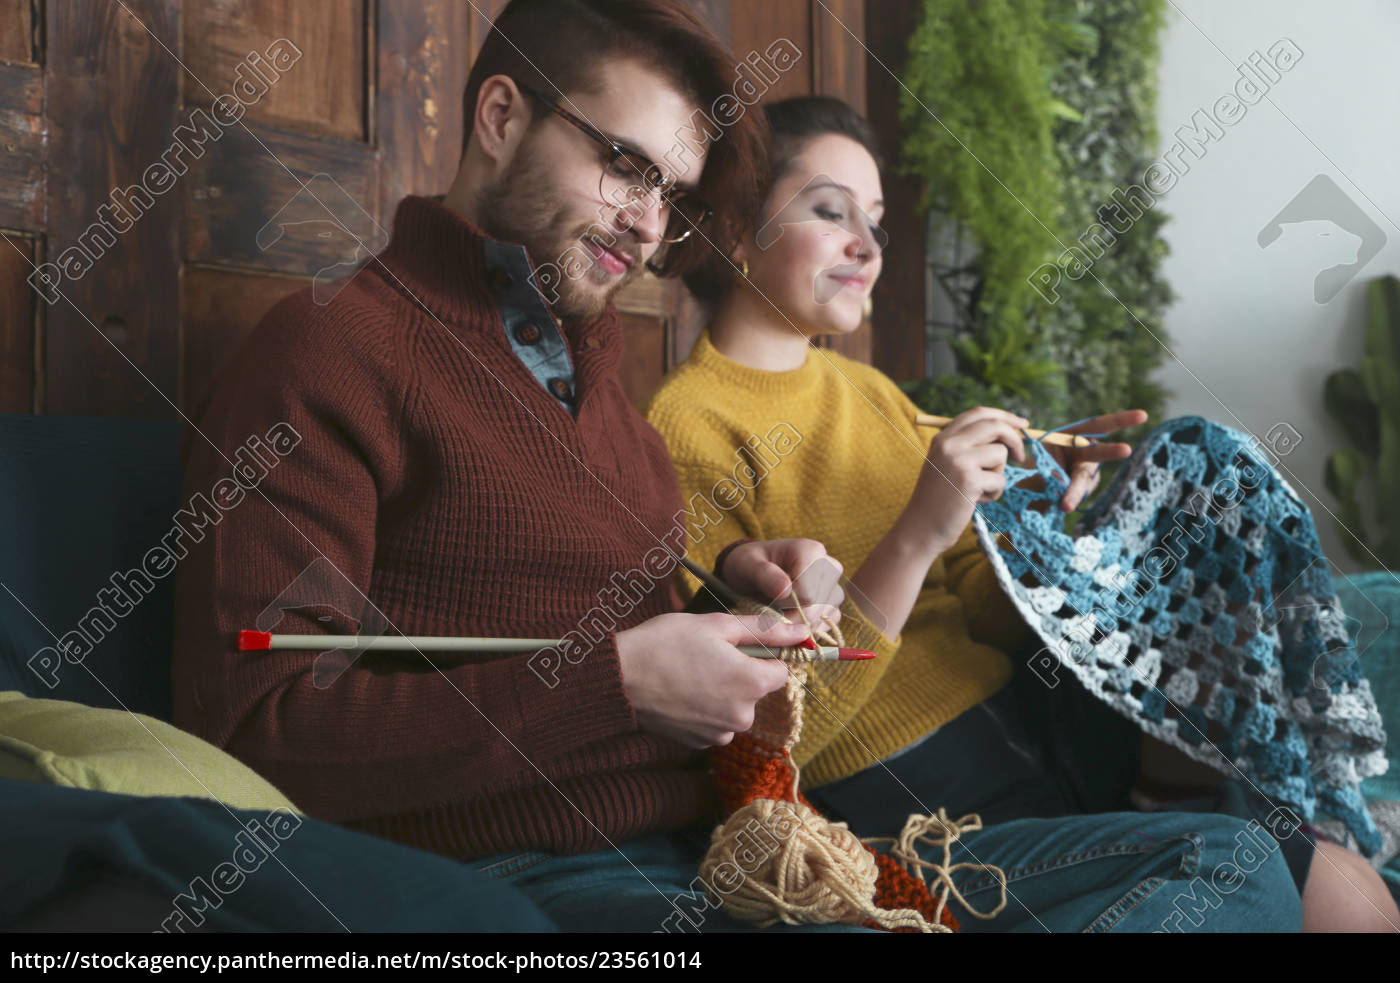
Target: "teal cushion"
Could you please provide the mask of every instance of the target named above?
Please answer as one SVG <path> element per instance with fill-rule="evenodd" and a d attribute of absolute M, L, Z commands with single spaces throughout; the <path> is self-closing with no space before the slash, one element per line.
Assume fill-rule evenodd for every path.
<path fill-rule="evenodd" d="M 152 420 L 54 415 L 0 414 L 0 511 L 5 547 L 0 553 L 0 631 L 0 689 L 96 707 L 122 708 L 170 721 L 174 576 L 147 578 L 140 570 L 146 553 L 175 531 L 182 476 L 178 450 L 183 423 Z M 90 646 L 77 663 L 60 659 L 55 641 Z"/>
<path fill-rule="evenodd" d="M 189 931 L 191 926 L 217 931 L 306 932 L 553 932 L 556 925 L 522 893 L 462 863 L 310 818 L 231 808 L 206 799 L 129 796 L 0 778 L 0 924 L 10 924 L 65 891 L 81 888 L 99 877 L 133 878 L 171 899 L 167 931 Z"/>

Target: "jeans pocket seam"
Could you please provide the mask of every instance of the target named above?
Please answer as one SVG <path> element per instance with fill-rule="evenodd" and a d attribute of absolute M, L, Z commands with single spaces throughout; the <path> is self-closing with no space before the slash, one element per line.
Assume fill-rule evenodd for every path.
<path fill-rule="evenodd" d="M 1118 856 L 1146 852 L 1147 846 L 1134 843 L 1118 843 L 1087 850 L 1071 852 L 1030 865 L 1004 871 L 1007 884 L 1046 872 L 1110 856 Z M 1000 879 L 987 872 L 982 872 L 970 878 L 960 889 L 965 896 L 989 889 L 1002 883 Z"/>
<path fill-rule="evenodd" d="M 1130 892 L 1098 916 L 1084 931 L 1088 933 L 1098 933 L 1111 929 L 1159 888 L 1168 882 L 1168 878 L 1152 877 L 1141 882 Z M 1203 837 L 1199 833 L 1191 832 L 1180 836 L 1191 848 L 1183 851 L 1177 871 L 1177 879 L 1191 878 L 1199 868 L 1204 842 Z M 1111 921 L 1104 922 L 1110 915 L 1114 916 Z"/>
<path fill-rule="evenodd" d="M 545 852 L 531 851 L 512 855 L 482 867 L 477 868 L 478 871 L 496 879 L 508 877 L 540 864 L 550 856 Z"/>
<path fill-rule="evenodd" d="M 1141 882 L 1130 891 L 1102 913 L 1084 929 L 1084 933 L 1101 933 L 1115 926 L 1132 911 L 1140 905 L 1167 880 L 1160 877 L 1152 877 Z M 1114 916 L 1111 921 L 1101 925 L 1110 915 Z"/>

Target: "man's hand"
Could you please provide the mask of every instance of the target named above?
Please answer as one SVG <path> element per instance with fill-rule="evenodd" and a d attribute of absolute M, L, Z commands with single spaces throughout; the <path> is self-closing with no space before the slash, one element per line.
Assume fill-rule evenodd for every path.
<path fill-rule="evenodd" d="M 1100 478 L 1100 467 L 1102 462 L 1122 459 L 1131 456 L 1132 448 L 1128 443 L 1116 442 L 1112 443 L 1099 443 L 1086 447 L 1067 447 L 1045 443 L 1046 448 L 1071 479 L 1059 507 L 1066 513 L 1074 511 L 1084 499 L 1097 488 Z M 1142 424 L 1148 419 L 1148 414 L 1140 409 L 1103 415 L 1061 431 L 1066 434 L 1087 433 L 1110 433 Z"/>
<path fill-rule="evenodd" d="M 839 561 L 828 555 L 822 543 L 809 539 L 783 539 L 747 543 L 733 549 L 724 559 L 723 569 L 716 573 L 738 594 L 775 602 L 780 609 L 791 605 L 790 595 L 795 589 L 798 601 L 804 608 L 813 604 L 830 605 L 837 609 L 845 598 L 840 584 L 843 568 Z"/>
<path fill-rule="evenodd" d="M 780 661 L 754 658 L 739 652 L 736 645 L 766 645 L 774 648 L 795 646 L 808 636 L 804 625 L 775 623 L 770 618 L 724 614 L 677 614 L 661 615 L 615 635 L 624 688 L 643 729 L 697 749 L 729 744 L 737 733 L 745 732 L 753 725 L 755 704 L 764 696 L 787 685 L 788 669 Z M 831 609 L 819 605 L 810 613 L 814 620 L 835 614 Z"/>

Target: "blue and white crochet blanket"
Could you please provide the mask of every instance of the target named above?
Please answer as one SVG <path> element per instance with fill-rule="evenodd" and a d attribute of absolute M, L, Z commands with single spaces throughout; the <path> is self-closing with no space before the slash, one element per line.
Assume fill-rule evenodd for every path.
<path fill-rule="evenodd" d="M 1008 595 L 1045 644 L 1030 666 L 1051 686 L 1066 668 L 1089 690 L 1155 737 L 1226 774 L 1252 783 L 1272 801 L 1311 822 L 1317 807 L 1343 821 L 1369 856 L 1383 841 L 1359 790 L 1361 779 L 1386 772 L 1384 726 L 1336 596 L 1310 511 L 1278 472 L 1257 439 L 1197 416 L 1163 422 L 1143 441 L 1069 535 L 1058 503 L 1069 481 L 1041 441 L 1031 441 L 1036 469 L 1006 466 L 1006 490 L 998 501 L 978 505 L 974 518 L 977 535 Z M 1045 481 L 1039 492 L 1017 486 L 1038 473 Z"/>

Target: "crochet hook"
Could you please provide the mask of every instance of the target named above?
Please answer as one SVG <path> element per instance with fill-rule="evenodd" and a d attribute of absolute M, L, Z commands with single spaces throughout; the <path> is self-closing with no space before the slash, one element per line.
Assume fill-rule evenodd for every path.
<path fill-rule="evenodd" d="M 351 649 L 357 651 L 407 651 L 509 653 L 531 653 L 560 645 L 560 639 L 501 638 L 434 636 L 372 636 L 305 634 L 278 634 L 253 630 L 243 630 L 238 633 L 238 648 L 242 651 Z M 832 646 L 819 646 L 812 650 L 811 661 L 862 661 L 875 658 L 875 653 L 864 650 Z M 753 658 L 774 659 L 779 657 L 780 647 L 737 646 L 741 652 Z"/>
<path fill-rule="evenodd" d="M 1060 432 L 1029 429 L 1024 432 L 1032 439 L 1040 440 L 1044 443 L 1070 447 L 1086 447 L 1095 445 L 1095 441 L 1081 435 L 1073 435 Z M 952 422 L 952 418 L 923 413 L 916 414 L 915 424 L 920 426 L 945 427 Z"/>

